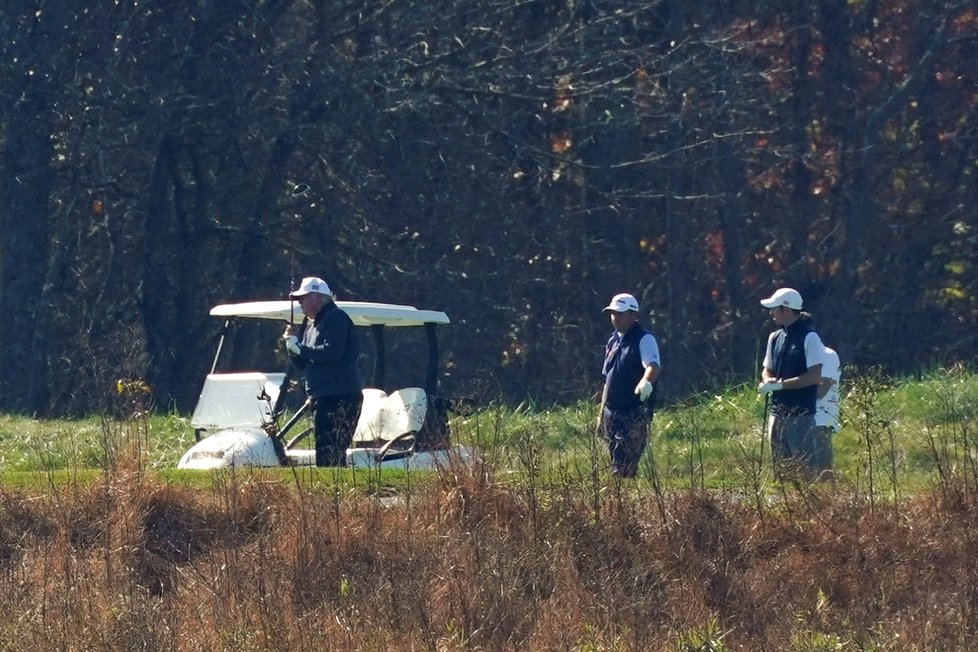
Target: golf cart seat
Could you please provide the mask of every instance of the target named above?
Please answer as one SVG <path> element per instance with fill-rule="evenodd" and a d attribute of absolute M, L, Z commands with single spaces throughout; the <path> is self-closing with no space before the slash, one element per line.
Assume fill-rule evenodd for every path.
<path fill-rule="evenodd" d="M 420 430 L 424 422 L 427 409 L 427 395 L 423 388 L 417 387 L 410 387 L 397 390 L 388 395 L 381 390 L 369 388 L 364 390 L 364 401 L 353 439 L 354 444 L 380 445 L 408 433 L 414 433 Z"/>

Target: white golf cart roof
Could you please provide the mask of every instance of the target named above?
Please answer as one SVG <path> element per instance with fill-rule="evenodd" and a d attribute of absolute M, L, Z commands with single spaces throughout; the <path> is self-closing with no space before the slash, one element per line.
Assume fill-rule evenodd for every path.
<path fill-rule="evenodd" d="M 380 325 L 393 327 L 404 326 L 422 326 L 426 324 L 447 324 L 451 322 L 444 312 L 418 309 L 412 306 L 367 302 L 337 301 L 336 305 L 350 316 L 355 326 L 367 326 Z M 216 317 L 269 319 L 298 323 L 303 317 L 299 302 L 287 300 L 272 300 L 218 305 L 212 308 L 209 314 Z"/>

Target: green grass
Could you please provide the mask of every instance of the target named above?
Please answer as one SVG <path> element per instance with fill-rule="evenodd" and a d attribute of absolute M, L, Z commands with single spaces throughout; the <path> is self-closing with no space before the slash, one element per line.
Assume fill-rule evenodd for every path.
<path fill-rule="evenodd" d="M 974 420 L 978 410 L 978 375 L 958 369 L 931 373 L 920 380 L 888 379 L 874 373 L 844 378 L 842 390 L 843 429 L 834 439 L 835 465 L 840 480 L 862 490 L 900 492 L 933 485 L 951 474 L 975 472 L 976 461 Z M 205 487 L 213 483 L 212 474 L 175 470 L 178 459 L 195 441 L 189 418 L 175 413 L 117 419 L 94 417 L 74 420 L 43 420 L 0 414 L 0 478 L 7 485 L 46 483 L 89 477 L 135 452 L 141 467 L 175 484 Z M 654 420 L 650 444 L 642 464 L 639 483 L 655 481 L 659 487 L 742 488 L 755 485 L 767 469 L 768 447 L 762 436 L 764 403 L 751 386 L 737 386 L 720 393 L 698 395 L 659 410 Z M 547 483 L 585 479 L 607 471 L 607 450 L 595 436 L 596 405 L 582 402 L 570 406 L 548 408 L 528 403 L 517 406 L 490 405 L 473 414 L 452 420 L 456 442 L 477 447 L 502 476 L 518 479 L 532 477 Z M 262 471 L 273 477 L 378 489 L 401 486 L 424 474 L 279 469 Z"/>
<path fill-rule="evenodd" d="M 54 420 L 26 418 L 8 414 L 0 416 L 0 469 L 5 472 L 24 472 L 75 468 L 100 468 L 107 462 L 118 447 L 127 443 L 138 443 L 149 467 L 175 466 L 183 449 L 192 443 L 193 435 L 188 419 L 173 415 L 154 416 L 147 418 L 119 420 L 95 416 L 76 420 Z"/>

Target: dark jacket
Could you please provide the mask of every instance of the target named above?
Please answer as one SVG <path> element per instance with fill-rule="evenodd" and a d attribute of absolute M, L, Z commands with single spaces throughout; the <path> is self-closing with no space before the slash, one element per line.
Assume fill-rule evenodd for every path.
<path fill-rule="evenodd" d="M 772 355 L 774 376 L 781 379 L 799 376 L 807 372 L 808 366 L 805 355 L 805 339 L 812 330 L 809 320 L 802 318 L 778 331 L 772 345 Z M 814 414 L 817 397 L 817 385 L 812 385 L 799 389 L 788 389 L 772 392 L 772 402 L 776 414 Z"/>
<path fill-rule="evenodd" d="M 363 385 L 357 365 L 359 354 L 359 345 L 355 328 L 350 317 L 333 302 L 327 302 L 312 322 L 306 324 L 299 343 L 300 355 L 290 355 L 290 361 L 303 372 L 307 394 L 311 399 L 327 396 L 359 394 Z"/>
<path fill-rule="evenodd" d="M 614 332 L 608 340 L 602 372 L 606 382 L 606 394 L 605 407 L 615 411 L 629 411 L 637 409 L 642 406 L 640 399 L 634 392 L 635 388 L 645 371 L 640 354 L 640 340 L 647 334 L 652 334 L 636 321 L 624 335 Z"/>

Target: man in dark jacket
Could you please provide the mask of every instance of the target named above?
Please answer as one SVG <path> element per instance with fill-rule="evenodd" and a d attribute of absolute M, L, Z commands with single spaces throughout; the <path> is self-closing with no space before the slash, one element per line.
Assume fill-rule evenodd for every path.
<path fill-rule="evenodd" d="M 314 428 L 317 466 L 346 466 L 346 448 L 351 442 L 361 409 L 363 385 L 357 365 L 359 346 L 356 330 L 349 316 L 335 304 L 330 288 L 321 278 L 307 276 L 290 296 L 298 301 L 305 318 L 299 337 L 294 334 L 290 324 L 283 335 L 290 360 L 303 374 L 307 396 L 314 401 Z"/>
<path fill-rule="evenodd" d="M 777 471 L 784 471 L 786 466 L 794 466 L 813 475 L 822 471 L 817 460 L 824 459 L 814 419 L 817 396 L 817 386 L 820 381 L 824 346 L 819 336 L 813 329 L 811 316 L 802 312 L 802 297 L 796 289 L 780 288 L 770 297 L 761 301 L 762 306 L 769 309 L 773 320 L 780 328 L 771 333 L 768 339 L 762 370 L 762 381 L 758 388 L 759 394 L 770 395 L 772 420 L 770 432 L 772 461 Z"/>
<path fill-rule="evenodd" d="M 647 443 L 650 422 L 653 414 L 653 390 L 661 368 L 658 346 L 655 337 L 638 322 L 638 301 L 631 294 L 617 294 L 602 311 L 609 315 L 614 331 L 607 342 L 602 372 L 605 380 L 598 420 L 598 430 L 608 444 L 611 458 L 612 473 L 624 477 L 635 477 L 640 458 Z"/>

